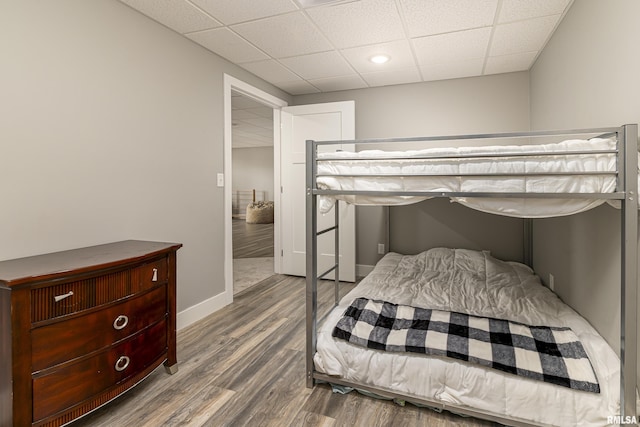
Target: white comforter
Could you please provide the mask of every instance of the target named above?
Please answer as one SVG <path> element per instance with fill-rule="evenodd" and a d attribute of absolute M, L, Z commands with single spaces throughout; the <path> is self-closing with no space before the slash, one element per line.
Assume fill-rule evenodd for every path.
<path fill-rule="evenodd" d="M 615 150 L 617 142 L 613 139 L 593 138 L 589 140 L 569 140 L 558 143 L 540 145 L 437 148 L 399 152 L 368 150 L 355 153 L 345 152 L 319 153 L 318 158 L 323 160 L 354 157 L 367 160 L 318 161 L 318 174 L 330 175 L 351 174 L 396 174 L 405 175 L 425 173 L 435 173 L 452 175 L 486 173 L 503 173 L 516 174 L 512 177 L 413 177 L 409 176 L 393 177 L 352 177 L 324 176 L 317 179 L 317 188 L 330 190 L 462 192 L 563 193 L 609 193 L 616 190 L 616 175 L 591 175 L 547 176 L 525 175 L 538 172 L 555 172 L 616 171 L 616 154 L 588 154 L 579 156 L 563 155 L 554 156 L 465 158 L 449 160 L 423 159 L 418 157 L 441 155 L 490 155 L 503 156 L 510 153 Z M 535 218 L 575 214 L 601 205 L 605 200 L 572 199 L 489 198 L 458 197 L 453 200 L 477 210 L 509 216 Z M 386 196 L 338 195 L 337 199 L 360 205 L 399 205 L 413 203 L 430 198 L 417 196 Z M 321 212 L 328 213 L 336 199 L 332 197 L 321 197 L 319 203 Z M 405 157 L 401 160 L 389 158 L 399 156 Z"/>
<path fill-rule="evenodd" d="M 532 270 L 521 264 L 498 261 L 485 252 L 437 248 L 411 257 L 393 253 L 387 254 L 361 283 L 341 300 L 318 330 L 317 351 L 314 359 L 317 371 L 355 382 L 378 387 L 404 394 L 477 409 L 493 414 L 542 425 L 573 426 L 601 426 L 607 424 L 607 417 L 619 414 L 619 359 L 602 337 L 578 314 L 559 300 L 555 294 L 542 285 Z M 385 300 L 393 303 L 467 313 L 482 316 L 512 320 L 531 325 L 568 326 L 578 335 L 592 363 L 600 385 L 601 393 L 582 392 L 509 374 L 456 360 L 412 354 L 391 353 L 363 348 L 331 337 L 333 328 L 353 299 L 359 297 Z"/>

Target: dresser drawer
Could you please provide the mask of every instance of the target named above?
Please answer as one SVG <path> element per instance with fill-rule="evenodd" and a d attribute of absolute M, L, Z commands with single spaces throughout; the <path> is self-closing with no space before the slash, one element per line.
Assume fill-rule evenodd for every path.
<path fill-rule="evenodd" d="M 76 404 L 101 393 L 141 371 L 159 359 L 167 350 L 167 328 L 166 321 L 162 320 L 124 342 L 88 358 L 83 358 L 63 366 L 42 376 L 34 375 L 33 382 L 33 400 L 38 403 L 33 407 L 33 422 L 38 421 L 58 413 Z"/>
<path fill-rule="evenodd" d="M 131 282 L 132 270 L 126 269 L 107 274 L 52 286 L 33 288 L 31 292 L 32 323 L 55 319 L 66 315 L 73 314 L 123 298 L 134 293 Z"/>
<path fill-rule="evenodd" d="M 95 306 L 95 287 L 91 280 L 81 280 L 44 287 L 31 289 L 31 322 L 34 323 L 67 315 L 86 310 Z"/>
<path fill-rule="evenodd" d="M 137 292 L 145 290 L 157 285 L 157 284 L 166 282 L 168 279 L 168 262 L 166 257 L 140 265 L 132 270 L 132 277 L 131 279 L 133 292 Z"/>
<path fill-rule="evenodd" d="M 35 372 L 84 355 L 109 346 L 113 343 L 134 334 L 148 326 L 165 318 L 167 311 L 167 303 L 166 286 L 164 285 L 149 292 L 122 303 L 105 309 L 68 320 L 64 320 L 33 329 L 31 334 L 32 340 L 32 370 Z"/>

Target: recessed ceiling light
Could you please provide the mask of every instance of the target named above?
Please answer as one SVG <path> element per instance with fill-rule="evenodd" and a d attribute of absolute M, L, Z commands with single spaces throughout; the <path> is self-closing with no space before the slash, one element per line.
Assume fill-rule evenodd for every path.
<path fill-rule="evenodd" d="M 370 58 L 370 61 L 377 64 L 383 64 L 389 61 L 390 59 L 391 58 L 387 55 L 381 54 L 377 55 L 375 55 Z"/>

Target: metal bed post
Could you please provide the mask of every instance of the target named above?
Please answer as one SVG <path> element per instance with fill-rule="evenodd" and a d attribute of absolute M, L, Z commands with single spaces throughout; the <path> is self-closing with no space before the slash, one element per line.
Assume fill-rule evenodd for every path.
<path fill-rule="evenodd" d="M 525 218 L 523 221 L 523 260 L 526 265 L 533 268 L 533 218 Z"/>
<path fill-rule="evenodd" d="M 623 418 L 629 416 L 636 416 L 637 354 L 637 321 L 638 239 L 638 200 L 637 145 L 638 129 L 637 124 L 623 126 L 618 140 L 624 144 L 624 149 L 620 151 L 625 154 L 623 161 L 618 168 L 624 168 L 621 172 L 626 197 L 621 201 L 621 245 L 621 317 L 620 356 L 621 360 L 620 395 L 621 414 Z"/>
<path fill-rule="evenodd" d="M 335 258 L 334 288 L 335 304 L 338 305 L 340 297 L 339 292 L 339 282 L 340 284 L 339 267 L 340 263 L 339 258 L 339 251 L 340 247 L 339 242 L 339 202 L 337 200 L 334 206 L 335 211 L 334 236 L 334 260 Z"/>
<path fill-rule="evenodd" d="M 313 373 L 314 369 L 313 358 L 316 351 L 317 331 L 317 258 L 316 254 L 317 250 L 317 197 L 314 193 L 315 186 L 316 164 L 317 151 L 315 141 L 306 140 L 306 187 L 306 373 L 306 383 L 308 388 L 312 388 L 314 384 Z"/>

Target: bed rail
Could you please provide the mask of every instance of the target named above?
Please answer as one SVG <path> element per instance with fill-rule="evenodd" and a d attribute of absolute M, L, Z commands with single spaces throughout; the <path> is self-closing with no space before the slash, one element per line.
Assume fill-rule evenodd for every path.
<path fill-rule="evenodd" d="M 443 197 L 556 198 L 622 200 L 625 196 L 621 178 L 625 171 L 625 149 L 622 143 L 625 126 L 617 128 L 602 128 L 556 131 L 540 131 L 516 133 L 483 134 L 380 139 L 369 139 L 345 141 L 306 141 L 311 152 L 310 159 L 313 163 L 314 178 L 310 188 L 314 194 L 326 196 L 352 195 L 359 196 L 390 196 L 399 195 L 406 196 Z M 327 177 L 342 178 L 473 178 L 545 177 L 587 177 L 590 176 L 616 176 L 616 191 L 603 193 L 599 192 L 522 192 L 482 191 L 408 191 L 320 189 L 317 185 L 317 178 Z M 585 155 L 614 155 L 616 159 L 616 169 L 611 171 L 593 170 L 570 172 L 544 172 L 540 171 L 528 172 L 444 173 L 433 172 L 425 173 L 342 173 L 318 174 L 318 164 L 325 162 L 337 163 L 344 162 L 369 162 L 373 163 L 397 160 L 404 161 L 436 160 L 441 161 L 450 161 L 484 159 L 496 159 L 496 161 L 511 159 L 574 157 L 578 158 Z M 398 144 L 422 142 L 475 140 L 488 139 L 496 140 L 503 139 L 569 136 L 588 135 L 599 138 L 615 136 L 618 143 L 616 149 L 570 150 L 549 152 L 534 149 L 537 144 L 529 144 L 533 150 L 522 152 L 487 153 L 433 154 L 403 156 L 396 151 L 392 155 L 364 157 L 345 156 L 326 158 L 319 158 L 318 151 L 320 147 L 341 144 Z"/>
<path fill-rule="evenodd" d="M 621 252 L 620 267 L 621 275 L 620 356 L 621 366 L 620 387 L 621 413 L 623 417 L 636 416 L 637 367 L 637 307 L 638 211 L 637 152 L 638 125 L 631 124 L 616 127 L 551 131 L 516 132 L 506 133 L 400 138 L 322 141 L 307 140 L 306 209 L 307 232 L 306 237 L 307 263 L 306 268 L 307 346 L 306 369 L 307 387 L 313 387 L 315 379 L 326 380 L 326 376 L 315 372 L 313 360 L 316 349 L 318 315 L 317 310 L 317 285 L 320 277 L 317 270 L 317 235 L 334 230 L 317 230 L 318 206 L 317 197 L 325 195 L 404 196 L 510 198 L 579 198 L 618 200 L 621 206 Z M 492 173 L 468 174 L 463 176 L 478 177 L 507 178 L 511 176 L 545 176 L 590 175 L 616 176 L 616 190 L 608 193 L 582 192 L 561 193 L 543 192 L 506 192 L 384 191 L 332 190 L 319 189 L 317 185 L 318 173 L 318 152 L 320 147 L 341 144 L 368 144 L 500 139 L 589 135 L 602 138 L 616 136 L 617 146 L 614 150 L 587 150 L 560 152 L 505 153 L 503 158 L 518 158 L 530 156 L 579 156 L 587 154 L 616 154 L 616 171 L 590 171 L 575 173 Z M 426 156 L 430 159 L 455 160 L 467 158 L 501 157 L 494 153 L 485 155 Z M 331 161 L 386 160 L 403 159 L 402 155 L 388 158 L 365 159 L 352 157 L 332 158 Z M 430 173 L 416 175 L 432 177 L 460 175 Z M 336 237 L 336 271 L 339 267 L 339 254 Z M 336 273 L 336 305 L 339 299 L 337 272 Z M 531 223 L 526 220 L 524 229 L 531 231 Z M 530 235 L 525 240 L 531 252 Z M 379 174 L 375 177 L 403 176 Z M 472 414 L 481 417 L 481 411 Z M 336 225 L 338 219 L 336 202 Z M 350 176 L 359 177 L 358 173 Z"/>
<path fill-rule="evenodd" d="M 423 142 L 486 139 L 500 139 L 523 138 L 549 136 L 561 136 L 582 135 L 591 134 L 595 137 L 607 137 L 619 134 L 625 126 L 638 126 L 636 125 L 624 125 L 620 127 L 613 127 L 582 129 L 541 131 L 515 132 L 494 133 L 480 134 L 466 134 L 414 137 L 364 139 L 348 140 L 340 140 L 312 141 L 322 145 L 361 144 L 397 143 L 406 142 Z"/>

